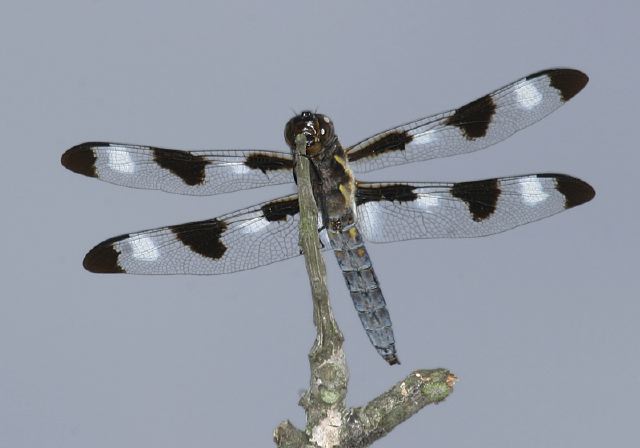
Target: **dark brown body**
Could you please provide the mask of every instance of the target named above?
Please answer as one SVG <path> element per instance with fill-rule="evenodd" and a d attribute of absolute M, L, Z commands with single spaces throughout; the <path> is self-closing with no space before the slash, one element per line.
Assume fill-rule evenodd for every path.
<path fill-rule="evenodd" d="M 297 156 L 293 143 L 297 134 L 303 133 L 307 138 L 307 154 L 313 165 L 312 182 L 315 199 L 322 217 L 322 225 L 327 231 L 328 237 L 341 269 L 360 319 L 371 342 L 383 358 L 390 364 L 399 364 L 396 354 L 395 343 L 389 313 L 370 259 L 357 226 L 357 218 L 355 196 L 357 185 L 348 164 L 346 154 L 334 132 L 332 123 L 326 116 L 309 112 L 304 112 L 289 121 L 285 130 L 285 136 L 296 158 Z"/>

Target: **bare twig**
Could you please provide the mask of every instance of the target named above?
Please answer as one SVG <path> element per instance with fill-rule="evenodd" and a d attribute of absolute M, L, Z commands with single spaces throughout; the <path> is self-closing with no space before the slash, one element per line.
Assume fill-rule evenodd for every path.
<path fill-rule="evenodd" d="M 314 323 L 317 331 L 316 340 L 309 354 L 311 373 L 310 387 L 299 402 L 306 412 L 307 424 L 304 431 L 296 428 L 288 420 L 281 423 L 274 432 L 274 440 L 280 448 L 309 448 L 313 447 L 330 448 L 343 447 L 356 448 L 365 447 L 382 437 L 425 406 L 443 400 L 452 392 L 456 377 L 446 369 L 420 370 L 414 372 L 363 407 L 349 409 L 344 406 L 347 391 L 348 371 L 342 346 L 343 337 L 331 311 L 326 283 L 326 270 L 319 247 L 318 224 L 318 213 L 313 194 L 310 177 L 310 163 L 306 156 L 306 138 L 299 134 L 296 139 L 297 150 L 296 175 L 298 183 L 300 215 L 300 245 L 303 252 L 312 290 Z"/>

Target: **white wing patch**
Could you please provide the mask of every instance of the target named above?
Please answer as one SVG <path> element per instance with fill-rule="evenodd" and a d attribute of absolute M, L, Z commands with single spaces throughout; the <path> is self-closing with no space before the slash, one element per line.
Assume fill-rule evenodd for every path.
<path fill-rule="evenodd" d="M 426 144 L 431 143 L 434 139 L 433 131 L 428 131 L 418 134 L 416 134 L 413 138 L 411 142 L 411 144 L 417 144 L 415 145 Z"/>
<path fill-rule="evenodd" d="M 133 257 L 139 260 L 148 261 L 154 261 L 158 259 L 160 255 L 159 251 L 156 246 L 154 242 L 148 237 L 140 236 L 142 237 L 131 239 L 129 243 L 131 248 L 132 254 Z"/>
<path fill-rule="evenodd" d="M 520 191 L 522 195 L 523 201 L 527 204 L 533 206 L 545 200 L 549 197 L 549 193 L 545 192 L 542 184 L 539 178 L 535 176 L 530 176 L 521 180 L 523 181 L 520 184 Z"/>
<path fill-rule="evenodd" d="M 228 163 L 223 165 L 229 168 L 231 172 L 238 176 L 245 175 L 251 172 L 251 169 L 242 163 L 237 163 L 233 162 L 235 163 Z"/>
<path fill-rule="evenodd" d="M 135 170 L 135 164 L 132 159 L 130 153 L 124 148 L 116 146 L 111 146 L 108 150 L 108 164 L 111 169 L 123 173 L 133 173 Z"/>
<path fill-rule="evenodd" d="M 267 227 L 268 227 L 270 222 L 266 219 L 264 217 L 262 213 L 257 212 L 252 216 L 248 217 L 247 222 L 239 223 L 238 226 L 239 231 L 244 234 L 256 234 L 261 232 Z"/>
<path fill-rule="evenodd" d="M 517 100 L 520 106 L 528 110 L 533 108 L 541 102 L 543 97 L 541 93 L 533 83 L 526 83 L 521 86 L 516 88 L 515 92 Z"/>
<path fill-rule="evenodd" d="M 375 241 L 376 233 L 381 231 L 381 227 L 384 225 L 384 221 L 380 219 L 379 212 L 380 214 L 380 208 L 379 206 L 381 202 L 377 203 L 373 202 L 367 202 L 357 207 L 358 215 L 358 229 L 366 235 L 367 239 Z M 368 225 L 368 231 L 362 227 L 363 224 Z"/>
<path fill-rule="evenodd" d="M 434 195 L 424 194 L 420 194 L 416 200 L 417 205 L 422 209 L 425 210 L 439 206 L 439 198 Z"/>

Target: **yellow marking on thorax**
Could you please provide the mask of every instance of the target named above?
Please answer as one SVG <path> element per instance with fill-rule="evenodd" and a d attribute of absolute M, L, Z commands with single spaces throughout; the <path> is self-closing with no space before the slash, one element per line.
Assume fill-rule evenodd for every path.
<path fill-rule="evenodd" d="M 355 226 L 353 227 L 352 227 L 348 230 L 348 234 L 351 239 L 354 240 L 356 239 L 358 232 Z"/>
<path fill-rule="evenodd" d="M 352 190 L 349 185 L 341 184 L 338 186 L 339 190 L 345 199 L 346 204 L 351 204 L 352 200 Z"/>
<path fill-rule="evenodd" d="M 342 166 L 345 171 L 350 172 L 350 169 L 347 164 L 346 160 L 342 157 L 336 154 L 335 156 L 334 154 L 334 159 Z"/>
<path fill-rule="evenodd" d="M 338 189 L 345 199 L 345 203 L 352 207 L 353 207 L 355 190 L 354 188 L 355 184 L 354 178 L 351 170 L 345 158 L 340 156 L 341 155 L 334 155 L 334 159 L 343 169 L 349 180 L 348 182 L 339 184 Z"/>

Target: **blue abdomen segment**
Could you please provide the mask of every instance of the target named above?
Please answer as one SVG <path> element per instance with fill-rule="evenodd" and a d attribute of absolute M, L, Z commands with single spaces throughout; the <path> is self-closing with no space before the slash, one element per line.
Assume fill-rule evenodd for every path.
<path fill-rule="evenodd" d="M 353 302 L 365 330 L 371 342 L 382 357 L 391 365 L 399 363 L 396 353 L 395 343 L 390 316 L 369 256 L 364 245 L 361 235 L 354 225 L 337 232 L 328 231 L 328 236 L 350 292 Z"/>

